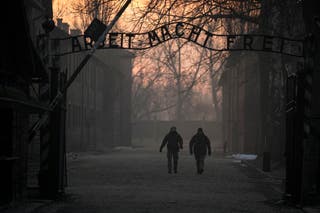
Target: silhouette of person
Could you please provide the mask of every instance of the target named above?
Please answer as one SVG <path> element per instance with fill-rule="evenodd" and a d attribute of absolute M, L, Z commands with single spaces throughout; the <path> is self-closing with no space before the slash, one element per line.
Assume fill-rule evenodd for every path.
<path fill-rule="evenodd" d="M 192 138 L 190 141 L 189 146 L 191 156 L 194 152 L 195 160 L 196 160 L 197 172 L 198 174 L 202 174 L 204 170 L 204 162 L 207 152 L 210 157 L 211 153 L 211 146 L 209 138 L 205 135 L 202 129 L 203 128 L 198 128 L 197 132 Z"/>
<path fill-rule="evenodd" d="M 226 153 L 227 153 L 227 141 L 224 141 L 223 148 L 223 152 Z"/>
<path fill-rule="evenodd" d="M 175 128 L 174 126 L 170 128 L 170 132 L 165 136 L 160 147 L 160 153 L 165 145 L 167 145 L 167 149 L 168 169 L 168 173 L 172 173 L 172 159 L 173 161 L 174 173 L 177 173 L 178 161 L 178 153 L 180 149 L 183 149 L 183 140 L 179 133 L 176 130 L 176 126 Z"/>

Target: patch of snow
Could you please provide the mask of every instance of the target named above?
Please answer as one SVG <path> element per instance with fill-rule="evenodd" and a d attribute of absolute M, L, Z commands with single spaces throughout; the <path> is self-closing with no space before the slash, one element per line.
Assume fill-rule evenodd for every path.
<path fill-rule="evenodd" d="M 115 150 L 133 150 L 134 148 L 130 146 L 118 146 L 113 148 Z"/>
<path fill-rule="evenodd" d="M 257 157 L 257 155 L 253 154 L 233 154 L 232 157 L 237 160 L 255 160 Z"/>

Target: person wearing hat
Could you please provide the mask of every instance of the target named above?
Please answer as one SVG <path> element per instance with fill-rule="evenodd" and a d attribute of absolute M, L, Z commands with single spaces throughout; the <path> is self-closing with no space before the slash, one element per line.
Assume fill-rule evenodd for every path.
<path fill-rule="evenodd" d="M 178 161 L 178 153 L 180 149 L 183 149 L 183 140 L 179 133 L 176 131 L 176 127 L 172 127 L 171 126 L 170 131 L 164 138 L 160 147 L 160 150 L 158 151 L 162 152 L 163 147 L 166 146 L 167 146 L 167 150 L 168 168 L 168 173 L 171 174 L 172 172 L 172 159 L 173 161 L 174 173 L 177 173 Z"/>
<path fill-rule="evenodd" d="M 211 153 L 211 146 L 209 138 L 205 135 L 202 128 L 198 128 L 197 132 L 192 138 L 189 144 L 190 153 L 192 156 L 193 152 L 195 157 L 196 162 L 197 172 L 198 174 L 202 174 L 204 170 L 204 161 L 207 154 L 207 152 L 210 157 Z"/>

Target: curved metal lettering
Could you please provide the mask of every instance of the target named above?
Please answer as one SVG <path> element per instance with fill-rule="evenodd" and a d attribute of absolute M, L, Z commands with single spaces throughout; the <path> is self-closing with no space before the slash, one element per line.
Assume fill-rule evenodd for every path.
<path fill-rule="evenodd" d="M 215 34 L 208 31 L 198 26 L 189 23 L 181 22 L 176 22 L 161 26 L 153 30 L 142 33 L 122 33 L 116 32 L 108 33 L 99 48 L 102 49 L 121 49 L 144 50 L 157 46 L 169 40 L 179 38 L 184 39 L 202 47 L 214 51 L 259 51 L 277 53 L 298 57 L 303 57 L 303 39 L 292 39 L 279 36 L 275 36 L 256 34 L 239 34 L 235 35 Z M 53 55 L 62 55 L 89 50 L 93 47 L 94 41 L 89 37 L 82 35 L 53 40 L 64 42 L 59 51 Z"/>

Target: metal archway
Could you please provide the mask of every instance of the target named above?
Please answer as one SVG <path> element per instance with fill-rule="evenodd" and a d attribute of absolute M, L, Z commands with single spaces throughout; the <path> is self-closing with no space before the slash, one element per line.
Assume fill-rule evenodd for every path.
<path fill-rule="evenodd" d="M 112 32 L 105 34 L 97 49 L 120 49 L 143 50 L 149 49 L 157 46 L 167 41 L 174 39 L 184 39 L 206 49 L 214 51 L 253 51 L 277 53 L 297 57 L 303 57 L 303 47 L 304 39 L 296 39 L 270 35 L 256 34 L 234 34 L 230 35 L 224 34 L 216 34 L 193 24 L 182 22 L 171 22 L 173 23 L 166 24 L 147 32 L 139 33 L 134 33 Z M 78 52 L 87 51 L 92 50 L 95 44 L 98 42 L 96 36 L 92 30 L 88 31 L 83 35 L 71 36 L 66 38 L 52 39 L 55 42 L 63 42 L 63 48 L 52 54 L 56 56 L 61 56 Z M 103 28 L 104 26 L 95 19 L 95 28 Z"/>

